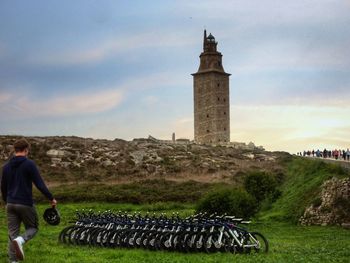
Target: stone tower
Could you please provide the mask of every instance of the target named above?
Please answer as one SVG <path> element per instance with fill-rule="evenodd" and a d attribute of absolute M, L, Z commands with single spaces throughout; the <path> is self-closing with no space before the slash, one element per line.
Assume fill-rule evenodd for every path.
<path fill-rule="evenodd" d="M 194 82 L 194 139 L 196 143 L 211 144 L 220 144 L 230 142 L 230 115 L 229 92 L 229 77 L 231 74 L 226 73 L 222 65 L 222 54 L 217 51 L 217 43 L 212 35 L 207 36 L 206 31 L 204 29 L 203 51 L 200 55 L 200 65 L 198 70 L 196 73 L 192 74 Z"/>

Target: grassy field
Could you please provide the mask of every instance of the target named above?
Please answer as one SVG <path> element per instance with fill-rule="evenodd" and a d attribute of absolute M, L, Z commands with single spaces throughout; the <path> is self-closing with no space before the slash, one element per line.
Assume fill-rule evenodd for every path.
<path fill-rule="evenodd" d="M 76 203 L 74 204 L 60 204 L 59 208 L 62 216 L 62 221 L 60 225 L 55 227 L 47 225 L 41 218 L 46 205 L 39 205 L 38 209 L 40 217 L 40 230 L 36 237 L 25 245 L 26 258 L 25 262 L 39 263 L 102 262 L 155 262 L 159 263 L 164 262 L 349 262 L 350 252 L 350 231 L 335 227 L 303 227 L 285 223 L 256 223 L 248 228 L 262 233 L 267 237 L 270 243 L 270 253 L 255 255 L 236 255 L 220 253 L 212 254 L 197 253 L 191 254 L 184 254 L 172 252 L 156 252 L 139 249 L 114 249 L 83 247 L 76 247 L 60 244 L 57 240 L 59 232 L 73 219 L 75 210 L 83 208 L 97 210 L 109 209 L 147 212 L 145 211 L 165 212 L 170 213 L 177 210 L 184 216 L 194 213 L 193 207 L 187 204 L 167 203 L 157 203 L 149 205 L 116 204 L 106 203 Z M 4 207 L 0 207 L 0 262 L 7 262 L 6 250 L 7 246 L 6 220 L 4 211 Z"/>
<path fill-rule="evenodd" d="M 198 201 L 205 193 L 218 186 L 222 185 L 222 183 L 202 183 L 194 181 L 177 182 L 161 179 L 156 179 L 152 180 L 143 180 L 122 184 L 113 185 L 92 183 L 86 184 L 76 184 L 62 185 L 49 188 L 54 193 L 57 200 L 73 202 L 84 202 L 86 199 L 94 202 L 127 203 L 139 204 L 144 203 L 171 202 L 183 202 L 192 203 Z M 34 188 L 35 199 L 39 202 L 45 202 L 46 198 Z M 89 188 L 89 192 L 85 190 Z"/>
<path fill-rule="evenodd" d="M 49 205 L 39 204 L 38 209 L 40 217 L 40 230 L 37 236 L 25 246 L 26 258 L 25 262 L 51 263 L 90 262 L 155 262 L 159 263 L 164 262 L 349 262 L 350 254 L 350 231 L 335 226 L 329 227 L 318 226 L 308 227 L 297 226 L 296 222 L 306 207 L 310 205 L 319 195 L 322 183 L 326 180 L 335 177 L 341 178 L 350 176 L 348 172 L 336 165 L 300 158 L 294 158 L 286 163 L 286 173 L 281 180 L 280 190 L 282 194 L 275 203 L 267 204 L 258 215 L 259 220 L 250 226 L 250 230 L 263 233 L 270 242 L 270 250 L 269 254 L 249 255 L 235 255 L 222 253 L 210 254 L 199 253 L 187 254 L 159 251 L 155 252 L 139 249 L 112 249 L 88 247 L 77 247 L 59 244 L 57 240 L 59 233 L 74 217 L 75 211 L 82 208 L 100 211 L 110 209 L 115 211 L 122 210 L 160 213 L 165 211 L 169 214 L 175 211 L 184 216 L 194 213 L 194 206 L 203 195 L 210 190 L 220 186 L 220 184 L 209 184 L 190 181 L 186 182 L 176 183 L 163 180 L 148 180 L 121 185 L 105 185 L 101 184 L 69 185 L 62 186 L 52 189 L 60 203 L 59 207 L 62 218 L 61 224 L 55 227 L 47 225 L 41 218 L 43 212 Z M 7 233 L 5 213 L 4 207 L 0 206 L 0 262 L 7 262 Z M 44 201 L 41 195 L 37 195 L 40 202 Z M 117 202 L 128 202 L 128 204 L 117 204 Z M 90 199 L 89 203 L 83 202 Z"/>

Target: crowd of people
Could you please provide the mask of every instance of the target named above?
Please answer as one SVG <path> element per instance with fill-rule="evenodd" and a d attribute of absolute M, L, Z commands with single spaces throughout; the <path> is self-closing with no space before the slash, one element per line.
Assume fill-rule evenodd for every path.
<path fill-rule="evenodd" d="M 331 158 L 337 160 L 339 159 L 340 160 L 342 159 L 348 161 L 350 160 L 350 152 L 349 148 L 346 150 L 342 150 L 338 149 L 330 150 L 325 149 L 322 151 L 321 152 L 318 148 L 315 152 L 315 150 L 305 150 L 302 152 L 298 152 L 297 155 L 302 156 L 325 158 Z"/>

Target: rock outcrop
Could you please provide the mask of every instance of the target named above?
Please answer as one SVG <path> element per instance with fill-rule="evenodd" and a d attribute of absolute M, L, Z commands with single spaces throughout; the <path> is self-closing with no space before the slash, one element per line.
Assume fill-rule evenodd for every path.
<path fill-rule="evenodd" d="M 323 183 L 322 188 L 321 196 L 315 199 L 312 205 L 305 210 L 304 215 L 300 219 L 300 223 L 303 225 L 334 225 L 336 224 L 341 225 L 344 227 L 350 226 L 350 178 L 341 179 L 333 178 Z"/>
<path fill-rule="evenodd" d="M 279 158 L 283 158 L 290 154 L 277 152 L 273 153 L 258 149 L 240 149 L 233 147 L 202 145 L 190 143 L 185 144 L 169 141 L 169 142 L 143 138 L 126 141 L 118 139 L 113 140 L 95 140 L 90 138 L 68 137 L 31 137 L 27 138 L 33 147 L 29 157 L 37 162 L 47 180 L 76 180 L 94 178 L 102 181 L 109 177 L 126 176 L 133 176 L 142 177 L 151 175 L 157 177 L 172 174 L 180 174 L 187 176 L 200 176 L 204 174 L 214 175 L 231 180 L 237 172 L 258 169 L 272 171 L 280 169 L 278 162 Z M 5 162 L 11 154 L 11 146 L 18 137 L 12 136 L 0 136 L 0 164 Z"/>

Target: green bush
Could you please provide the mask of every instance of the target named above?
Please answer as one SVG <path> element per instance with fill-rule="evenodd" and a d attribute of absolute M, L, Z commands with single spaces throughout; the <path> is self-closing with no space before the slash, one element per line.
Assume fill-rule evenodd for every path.
<path fill-rule="evenodd" d="M 205 195 L 200 201 L 197 206 L 197 212 L 206 212 L 210 214 L 214 213 L 223 214 L 233 215 L 237 217 L 241 217 L 246 218 L 253 216 L 257 211 L 257 203 L 255 199 L 245 191 L 241 189 L 230 189 L 225 188 L 214 190 Z"/>
<path fill-rule="evenodd" d="M 250 194 L 260 203 L 265 199 L 269 197 L 270 198 L 274 201 L 280 196 L 280 191 L 279 193 L 276 189 L 277 187 L 277 183 L 275 178 L 271 175 L 264 172 L 256 171 L 258 172 L 252 172 L 245 177 L 244 183 L 244 187 L 249 194 Z"/>

